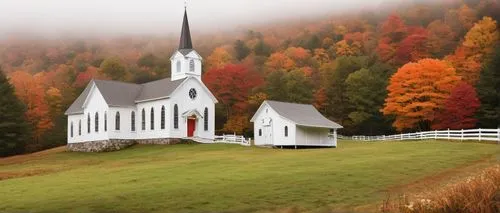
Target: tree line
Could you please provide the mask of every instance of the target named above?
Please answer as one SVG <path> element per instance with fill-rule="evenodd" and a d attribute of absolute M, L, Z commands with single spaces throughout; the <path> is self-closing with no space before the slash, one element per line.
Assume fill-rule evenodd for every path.
<path fill-rule="evenodd" d="M 344 126 L 342 134 L 378 135 L 399 132 L 450 128 L 455 129 L 479 127 L 496 129 L 500 124 L 500 64 L 499 30 L 500 6 L 496 0 L 444 1 L 440 2 L 414 2 L 381 11 L 362 11 L 302 22 L 263 25 L 239 34 L 234 33 L 194 36 L 195 49 L 205 56 L 203 80 L 219 100 L 216 110 L 216 129 L 220 132 L 234 132 L 251 136 L 253 131 L 248 120 L 265 99 L 313 104 L 322 114 Z M 0 79 L 0 152 L 2 156 L 36 151 L 66 144 L 66 118 L 64 112 L 92 78 L 142 83 L 170 76 L 170 57 L 178 39 L 144 38 L 116 38 L 110 39 L 30 41 L 15 39 L 0 41 L 0 57 L 3 69 Z"/>

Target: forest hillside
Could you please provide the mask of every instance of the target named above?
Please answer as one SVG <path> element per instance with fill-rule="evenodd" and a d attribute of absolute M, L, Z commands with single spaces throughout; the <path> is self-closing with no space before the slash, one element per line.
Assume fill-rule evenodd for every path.
<path fill-rule="evenodd" d="M 219 100 L 216 111 L 216 128 L 218 132 L 233 132 L 249 136 L 253 134 L 249 120 L 264 99 L 314 104 L 322 114 L 344 126 L 341 134 L 356 134 L 373 135 L 434 129 L 497 128 L 500 124 L 500 50 L 499 37 L 500 3 L 496 0 L 442 0 L 438 1 L 413 1 L 403 4 L 385 4 L 383 9 L 347 12 L 300 21 L 293 20 L 270 23 L 234 32 L 220 32 L 193 35 L 195 48 L 204 57 L 203 80 Z M 6 155 L 36 151 L 66 144 L 66 118 L 64 112 L 92 78 L 142 83 L 170 76 L 170 57 L 178 43 L 178 37 L 138 36 L 75 38 L 36 38 L 23 35 L 13 35 L 0 40 L 0 67 L 9 80 L 0 83 L 12 85 L 14 96 L 25 105 L 16 109 L 24 114 L 22 133 L 28 138 L 22 145 L 10 144 L 0 146 L 0 155 Z M 11 103 L 3 98 L 0 104 Z"/>

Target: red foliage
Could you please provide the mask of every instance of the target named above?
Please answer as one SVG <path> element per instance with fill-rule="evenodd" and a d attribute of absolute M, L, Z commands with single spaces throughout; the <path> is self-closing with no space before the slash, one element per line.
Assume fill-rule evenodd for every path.
<path fill-rule="evenodd" d="M 234 112 L 239 113 L 245 111 L 247 104 L 247 100 L 253 88 L 260 86 L 264 83 L 263 78 L 255 72 L 251 72 L 248 68 L 240 64 L 229 64 L 219 69 L 215 68 L 210 70 L 204 74 L 203 81 L 220 102 L 230 108 Z"/>
<path fill-rule="evenodd" d="M 432 125 L 433 129 L 461 129 L 474 128 L 478 120 L 473 117 L 475 113 L 480 106 L 480 103 L 475 90 L 472 86 L 464 82 L 461 82 L 455 87 L 451 93 L 450 97 L 445 101 L 443 110 L 439 112 L 436 116 L 436 122 Z"/>
<path fill-rule="evenodd" d="M 426 47 L 426 43 L 428 36 L 428 31 L 422 28 L 412 28 L 411 32 L 412 34 L 405 38 L 399 45 L 398 49 L 396 50 L 395 57 L 396 62 L 400 64 L 404 64 L 409 62 L 413 62 L 427 57 L 429 55 L 427 54 L 428 48 Z"/>

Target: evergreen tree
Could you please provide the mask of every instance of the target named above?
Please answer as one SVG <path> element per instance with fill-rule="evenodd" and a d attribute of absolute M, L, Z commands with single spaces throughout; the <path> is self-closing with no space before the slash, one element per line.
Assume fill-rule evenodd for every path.
<path fill-rule="evenodd" d="M 255 44 L 254 51 L 255 55 L 260 56 L 266 56 L 266 57 L 270 56 L 272 52 L 272 48 L 261 39 L 260 39 L 256 45 Z"/>
<path fill-rule="evenodd" d="M 240 40 L 237 40 L 234 45 L 234 49 L 236 53 L 236 59 L 240 61 L 244 59 L 249 55 L 251 51 L 250 48 L 247 47 L 244 41 Z"/>
<path fill-rule="evenodd" d="M 23 153 L 25 143 L 29 140 L 31 134 L 30 133 L 29 126 L 25 119 L 25 109 L 22 103 L 15 95 L 13 86 L 9 82 L 2 70 L 0 68 L 0 157 L 1 157 Z"/>
<path fill-rule="evenodd" d="M 486 128 L 496 128 L 500 126 L 500 45 L 497 45 L 495 52 L 492 56 L 489 61 L 484 64 L 481 73 L 479 82 L 477 86 L 478 95 L 481 102 L 481 106 L 478 113 L 479 123 L 481 127 Z"/>

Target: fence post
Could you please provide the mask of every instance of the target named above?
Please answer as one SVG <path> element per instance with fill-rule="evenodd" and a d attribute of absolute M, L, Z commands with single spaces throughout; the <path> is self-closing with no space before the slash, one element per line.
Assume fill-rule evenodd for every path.
<path fill-rule="evenodd" d="M 498 144 L 500 144 L 500 125 L 497 130 L 497 136 Z"/>
<path fill-rule="evenodd" d="M 448 127 L 447 134 L 447 139 L 450 140 L 450 130 Z"/>
<path fill-rule="evenodd" d="M 463 141 L 464 137 L 464 131 L 465 130 L 461 129 L 461 141 Z"/>
<path fill-rule="evenodd" d="M 435 130 L 434 133 L 434 139 L 437 140 L 437 130 Z"/>
<path fill-rule="evenodd" d="M 481 141 L 481 128 L 479 128 L 479 135 L 478 133 L 479 137 L 479 141 Z"/>
<path fill-rule="evenodd" d="M 400 136 L 400 140 L 403 140 L 403 133 L 401 133 Z"/>

